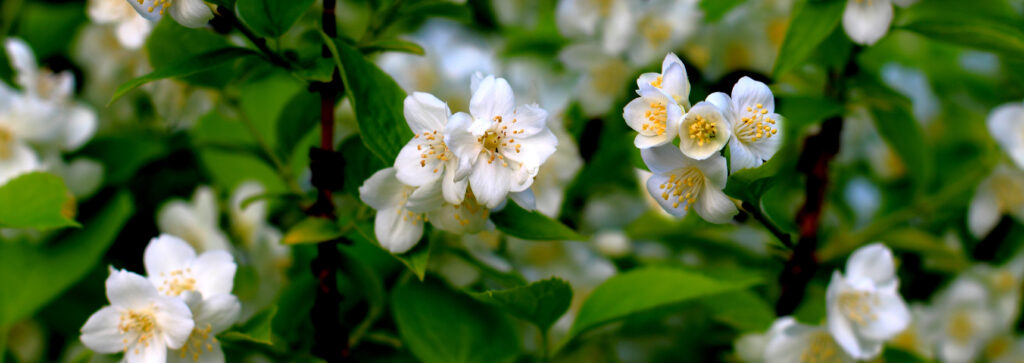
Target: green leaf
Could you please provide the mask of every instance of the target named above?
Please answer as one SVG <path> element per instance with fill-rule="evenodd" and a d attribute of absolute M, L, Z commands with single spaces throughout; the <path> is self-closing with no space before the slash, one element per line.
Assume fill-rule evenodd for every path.
<path fill-rule="evenodd" d="M 933 174 L 933 160 L 922 127 L 915 119 L 912 113 L 910 100 L 896 92 L 868 77 L 864 76 L 859 79 L 860 84 L 872 98 L 868 100 L 873 118 L 874 124 L 880 135 L 899 157 L 903 161 L 910 178 L 920 190 L 928 186 Z"/>
<path fill-rule="evenodd" d="M 138 170 L 148 163 L 165 155 L 169 152 L 166 140 L 151 134 L 133 133 L 126 133 L 122 134 L 109 134 L 102 136 L 98 136 L 85 145 L 81 153 L 101 162 L 104 166 L 104 178 L 107 183 L 114 184 L 124 183 L 132 179 Z"/>
<path fill-rule="evenodd" d="M 344 235 L 335 220 L 315 217 L 307 217 L 289 229 L 282 238 L 282 243 L 287 244 L 319 243 L 335 239 Z"/>
<path fill-rule="evenodd" d="M 406 18 L 423 19 L 427 17 L 445 17 L 457 20 L 466 21 L 470 20 L 472 16 L 471 10 L 466 6 L 445 0 L 423 0 L 408 5 L 402 6 L 398 12 L 399 17 Z"/>
<path fill-rule="evenodd" d="M 491 219 L 499 230 L 509 235 L 528 240 L 562 240 L 585 241 L 586 239 L 567 226 L 536 211 L 527 211 L 514 202 L 509 201 L 501 211 L 491 215 Z"/>
<path fill-rule="evenodd" d="M 278 306 L 271 306 L 252 317 L 244 324 L 230 331 L 224 332 L 219 338 L 229 340 L 254 342 L 259 344 L 272 345 L 272 323 L 278 309 Z"/>
<path fill-rule="evenodd" d="M 5 206 L 0 209 L 0 226 L 11 228 L 51 229 L 79 225 L 68 216 L 73 212 L 65 208 L 74 206 L 74 200 L 61 178 L 54 175 L 42 172 L 31 172 L 16 177 L 0 187 L 0 206 Z"/>
<path fill-rule="evenodd" d="M 825 40 L 840 22 L 845 5 L 845 1 L 825 1 L 819 2 L 809 1 L 796 11 L 788 28 L 774 67 L 773 74 L 776 78 L 794 68 L 808 58 L 821 42 Z"/>
<path fill-rule="evenodd" d="M 924 359 L 913 353 L 905 351 L 901 349 L 893 347 L 886 347 L 881 358 L 883 362 L 892 363 L 922 363 L 929 362 L 929 360 Z"/>
<path fill-rule="evenodd" d="M 425 55 L 425 51 L 418 43 L 400 39 L 384 39 L 375 41 L 359 48 L 365 53 L 389 51 L 401 52 L 419 55 Z"/>
<path fill-rule="evenodd" d="M 341 72 L 347 93 L 352 103 L 361 134 L 361 138 L 368 148 L 383 161 L 388 164 L 393 162 L 401 149 L 413 136 L 412 132 L 405 121 L 403 111 L 403 102 L 406 94 L 391 77 L 367 59 L 356 49 L 342 41 L 332 40 L 321 32 L 322 37 L 330 49 Z"/>
<path fill-rule="evenodd" d="M 656 308 L 677 304 L 712 295 L 741 290 L 759 283 L 759 279 L 751 277 L 743 278 L 715 279 L 698 273 L 680 269 L 665 267 L 646 267 L 627 272 L 610 278 L 595 289 L 580 308 L 573 326 L 564 342 L 568 342 L 582 333 L 596 327 Z"/>
<path fill-rule="evenodd" d="M 730 175 L 724 191 L 727 195 L 744 201 L 759 207 L 762 195 L 773 186 L 776 180 L 775 176 L 778 174 L 784 160 L 780 157 L 775 157 L 758 167 L 754 168 L 742 169 Z"/>
<path fill-rule="evenodd" d="M 840 115 L 845 111 L 844 106 L 840 103 L 830 99 L 822 97 L 795 95 L 780 95 L 777 100 L 778 110 L 777 112 L 785 117 L 786 128 L 791 128 L 800 129 L 806 126 L 817 124 L 830 117 Z"/>
<path fill-rule="evenodd" d="M 699 4 L 704 13 L 704 20 L 708 23 L 715 23 L 721 19 L 731 10 L 737 6 L 745 2 L 745 0 L 701 0 L 700 4 Z"/>
<path fill-rule="evenodd" d="M 403 341 L 417 358 L 425 363 L 490 362 L 511 361 L 518 353 L 518 338 L 508 318 L 498 310 L 459 292 L 453 290 L 434 279 L 429 279 L 425 282 L 409 281 L 393 290 L 391 302 L 395 321 Z"/>
<path fill-rule="evenodd" d="M 701 299 L 700 303 L 710 310 L 714 319 L 734 328 L 740 332 L 755 332 L 760 333 L 766 331 L 776 319 L 775 314 L 771 306 L 757 295 L 749 291 L 737 291 L 716 295 Z"/>
<path fill-rule="evenodd" d="M 495 290 L 469 294 L 475 298 L 501 308 L 512 315 L 531 322 L 536 325 L 542 332 L 546 332 L 569 308 L 573 293 L 570 285 L 565 281 L 559 278 L 550 278 L 526 285 L 503 290 Z"/>
<path fill-rule="evenodd" d="M 1024 57 L 1024 30 L 1020 27 L 1021 19 L 1012 8 L 1005 6 L 1005 2 L 995 1 L 979 1 L 971 2 L 940 0 L 929 0 L 908 8 L 898 22 L 899 28 L 917 33 L 935 40 L 1001 54 L 1013 59 Z"/>
<path fill-rule="evenodd" d="M 359 223 L 354 226 L 351 231 L 346 236 L 346 238 L 363 241 L 371 244 L 393 256 L 415 274 L 420 281 L 424 279 L 430 256 L 432 252 L 434 244 L 432 240 L 428 238 L 425 242 L 422 240 L 418 243 L 410 250 L 401 254 L 392 254 L 381 247 L 374 235 L 372 223 Z"/>
<path fill-rule="evenodd" d="M 75 230 L 56 239 L 52 244 L 44 246 L 15 243 L 0 243 L 0 286 L 4 286 L 4 294 L 0 301 L 0 326 L 4 326 L 32 315 L 37 310 L 58 296 L 92 269 L 113 242 L 133 212 L 133 203 L 129 193 L 118 193 L 91 219 L 84 223 L 84 228 Z"/>
<path fill-rule="evenodd" d="M 370 151 L 366 147 L 359 137 L 353 137 L 344 141 L 338 151 L 345 155 L 344 176 L 344 181 L 343 190 L 348 193 L 354 196 L 359 196 L 358 188 L 370 177 L 376 172 L 390 166 L 390 163 L 383 162 Z"/>
<path fill-rule="evenodd" d="M 248 56 L 258 56 L 258 53 L 248 49 L 233 47 L 228 47 L 205 52 L 179 61 L 164 67 L 157 68 L 152 72 L 146 75 L 136 78 L 121 85 L 116 89 L 112 98 L 108 103 L 108 106 L 128 92 L 146 83 L 166 78 L 190 76 L 208 70 L 213 69 L 237 59 Z"/>
<path fill-rule="evenodd" d="M 176 22 L 170 17 L 164 17 L 153 30 L 148 39 L 145 46 L 150 63 L 154 70 L 165 68 L 204 53 L 234 46 L 226 38 L 208 29 L 196 29 L 184 27 Z M 219 66 L 183 78 L 181 79 L 191 84 L 215 88 L 222 88 L 236 76 L 233 64 L 223 63 Z"/>
<path fill-rule="evenodd" d="M 318 95 L 302 89 L 297 92 L 288 102 L 280 112 L 276 121 L 277 141 L 283 155 L 292 155 L 295 147 L 301 142 L 303 138 L 311 132 L 319 122 L 320 114 L 320 99 Z"/>
<path fill-rule="evenodd" d="M 236 0 L 236 10 L 240 18 L 256 34 L 263 37 L 277 37 L 285 33 L 311 6 L 315 0 Z"/>

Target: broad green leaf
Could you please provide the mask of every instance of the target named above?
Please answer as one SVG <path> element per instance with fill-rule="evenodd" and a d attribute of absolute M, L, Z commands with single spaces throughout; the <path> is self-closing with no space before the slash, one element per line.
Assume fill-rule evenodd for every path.
<path fill-rule="evenodd" d="M 277 314 L 278 306 L 272 306 L 258 313 L 243 324 L 235 328 L 220 335 L 219 338 L 238 341 L 248 341 L 268 345 L 272 345 L 272 324 L 274 317 Z"/>
<path fill-rule="evenodd" d="M 345 156 L 344 175 L 344 183 L 343 190 L 354 196 L 359 196 L 358 188 L 374 173 L 391 165 L 383 162 L 370 151 L 369 151 L 364 143 L 359 140 L 359 137 L 352 137 L 343 142 L 338 150 Z"/>
<path fill-rule="evenodd" d="M 208 29 L 195 29 L 185 27 L 179 24 L 170 17 L 164 17 L 157 25 L 149 36 L 145 46 L 152 69 L 157 70 L 174 65 L 201 54 L 224 48 L 234 47 L 227 38 Z M 233 64 L 223 63 L 216 67 L 181 78 L 187 83 L 214 88 L 221 88 L 234 78 L 236 74 Z"/>
<path fill-rule="evenodd" d="M 331 40 L 321 32 L 322 37 L 330 49 L 341 72 L 347 94 L 352 103 L 359 127 L 361 139 L 371 151 L 387 164 L 392 163 L 401 149 L 413 135 L 404 118 L 403 103 L 406 94 L 391 77 L 367 59 L 357 50 L 343 41 Z"/>
<path fill-rule="evenodd" d="M 570 285 L 565 281 L 559 278 L 550 278 L 526 285 L 503 290 L 494 290 L 470 294 L 476 299 L 499 307 L 512 315 L 531 322 L 536 325 L 542 332 L 546 332 L 569 308 L 573 293 Z"/>
<path fill-rule="evenodd" d="M 845 5 L 845 1 L 824 1 L 820 2 L 808 1 L 803 6 L 796 10 L 788 28 L 774 67 L 773 74 L 776 78 L 794 68 L 808 58 L 821 42 L 825 40 L 840 22 Z"/>
<path fill-rule="evenodd" d="M 335 239 L 343 235 L 342 231 L 334 220 L 315 217 L 307 217 L 289 229 L 282 238 L 282 242 L 286 244 L 319 243 Z"/>
<path fill-rule="evenodd" d="M 1024 30 L 1021 26 L 1021 19 L 1014 10 L 1001 1 L 976 1 L 972 2 L 941 0 L 929 0 L 908 8 L 902 15 L 898 23 L 898 28 L 914 32 L 935 40 L 997 53 L 1016 59 L 1024 57 Z"/>
<path fill-rule="evenodd" d="M 391 302 L 395 321 L 403 341 L 411 352 L 421 361 L 429 363 L 491 362 L 511 361 L 518 353 L 518 337 L 508 318 L 494 307 L 475 300 L 463 293 L 453 290 L 433 278 L 423 282 L 409 281 L 393 290 Z"/>
<path fill-rule="evenodd" d="M 86 275 L 102 257 L 133 213 L 133 203 L 129 193 L 118 193 L 92 218 L 83 224 L 83 228 L 71 231 L 55 239 L 52 244 L 43 246 L 14 243 L 0 243 L 0 286 L 4 286 L 0 296 L 0 326 L 4 326 L 32 315 L 38 309 L 61 294 L 67 288 Z"/>
<path fill-rule="evenodd" d="M 359 48 L 365 53 L 391 51 L 401 52 L 419 55 L 425 55 L 424 49 L 418 44 L 414 42 L 400 39 L 384 39 L 375 41 Z"/>
<path fill-rule="evenodd" d="M 567 226 L 536 211 L 527 211 L 514 202 L 509 201 L 501 211 L 491 215 L 491 219 L 500 231 L 516 237 L 528 240 L 562 240 L 585 241 L 586 239 Z"/>
<path fill-rule="evenodd" d="M 292 155 L 292 151 L 302 140 L 308 134 L 318 125 L 320 117 L 320 99 L 318 95 L 307 91 L 303 89 L 298 91 L 288 102 L 280 112 L 276 121 L 277 141 L 282 155 Z"/>
<path fill-rule="evenodd" d="M 779 95 L 777 101 L 778 113 L 785 117 L 785 127 L 799 129 L 806 126 L 817 124 L 830 117 L 840 115 L 845 111 L 843 105 L 833 100 L 827 98 L 811 96 L 793 95 Z"/>
<path fill-rule="evenodd" d="M 11 228 L 51 229 L 79 225 L 71 218 L 75 202 L 61 178 L 52 174 L 41 172 L 31 172 L 16 177 L 0 187 L 0 206 L 5 206 L 0 209 L 0 226 Z"/>
<path fill-rule="evenodd" d="M 313 4 L 314 0 L 236 0 L 236 8 L 239 16 L 250 28 L 256 34 L 263 37 L 277 37 L 285 33 L 302 15 Z"/>
<path fill-rule="evenodd" d="M 700 0 L 700 9 L 704 12 L 704 21 L 710 23 L 714 23 L 723 18 L 726 14 L 737 6 L 745 2 L 747 0 Z"/>
<path fill-rule="evenodd" d="M 212 69 L 243 57 L 252 56 L 258 56 L 258 53 L 248 49 L 233 47 L 228 47 L 205 52 L 182 60 L 164 67 L 157 68 L 152 72 L 146 75 L 136 78 L 121 85 L 116 89 L 112 98 L 108 103 L 108 105 L 114 102 L 128 92 L 146 83 L 166 78 L 190 76 L 204 71 Z"/>
<path fill-rule="evenodd" d="M 434 244 L 430 238 L 419 242 L 410 250 L 401 254 L 390 254 L 403 264 L 411 271 L 415 274 L 420 281 L 424 279 L 429 260 Z M 357 223 L 346 236 L 347 238 L 355 240 L 362 240 L 384 250 L 374 236 L 374 228 L 372 223 Z"/>
<path fill-rule="evenodd" d="M 70 2 L 56 3 L 29 1 L 24 1 L 23 5 L 18 13 L 4 13 L 3 16 L 14 16 L 16 20 L 11 34 L 3 35 L 15 35 L 23 39 L 30 44 L 37 60 L 44 60 L 56 55 L 64 56 L 68 53 L 77 37 L 75 36 L 80 26 L 90 21 L 86 15 L 85 2 Z M 1 4 L 14 3 L 18 1 L 3 0 Z M 5 23 L 4 27 L 10 25 Z"/>
<path fill-rule="evenodd" d="M 712 314 L 713 318 L 741 332 L 754 332 L 761 333 L 767 330 L 775 320 L 775 314 L 771 306 L 760 297 L 752 292 L 748 291 L 737 291 L 701 298 L 700 303 L 706 307 Z"/>
<path fill-rule="evenodd" d="M 780 157 L 776 157 L 756 168 L 741 169 L 730 175 L 728 181 L 724 190 L 727 195 L 755 205 L 760 205 L 761 196 L 774 185 L 775 178 L 783 164 L 784 159 Z"/>
<path fill-rule="evenodd" d="M 597 287 L 579 309 L 574 324 L 565 340 L 566 343 L 584 332 L 602 325 L 653 309 L 677 304 L 712 295 L 742 290 L 759 283 L 758 278 L 743 278 L 715 279 L 695 272 L 669 267 L 644 267 L 612 277 Z"/>

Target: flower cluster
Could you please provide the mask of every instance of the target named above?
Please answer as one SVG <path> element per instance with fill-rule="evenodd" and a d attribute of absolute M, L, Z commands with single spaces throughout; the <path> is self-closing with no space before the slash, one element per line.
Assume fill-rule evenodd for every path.
<path fill-rule="evenodd" d="M 744 77 L 734 86 L 731 95 L 719 92 L 709 95 L 706 100 L 691 106 L 689 100 L 690 86 L 684 65 L 676 55 L 670 53 L 664 59 L 661 73 L 644 73 L 637 79 L 638 97 L 625 106 L 623 116 L 628 126 L 638 132 L 634 144 L 639 148 L 646 164 L 655 175 L 648 180 L 647 187 L 650 193 L 666 211 L 676 216 L 683 216 L 691 207 L 706 221 L 723 223 L 737 213 L 735 206 L 723 192 L 727 179 L 726 160 L 719 152 L 729 145 L 729 172 L 756 167 L 772 157 L 779 148 L 782 119 L 774 110 L 774 98 L 770 89 L 763 83 Z M 679 136 L 678 148 L 672 143 Z"/>
<path fill-rule="evenodd" d="M 556 150 L 557 138 L 547 126 L 547 112 L 536 105 L 516 105 L 512 88 L 505 79 L 490 76 L 473 78 L 469 113 L 460 112 L 452 114 L 446 103 L 427 93 L 415 92 L 404 100 L 404 115 L 415 136 L 402 148 L 392 167 L 375 172 L 359 189 L 361 199 L 376 210 L 375 233 L 382 246 L 394 253 L 407 252 L 421 237 L 424 223 L 429 221 L 438 228 L 455 233 L 474 233 L 489 227 L 488 215 L 490 210 L 503 205 L 508 197 L 526 209 L 534 210 L 535 196 L 530 188 L 540 167 Z"/>
<path fill-rule="evenodd" d="M 895 275 L 895 263 L 891 251 L 880 242 L 859 248 L 847 261 L 846 274 L 835 271 L 826 293 L 827 323 L 825 327 L 804 325 L 789 316 L 778 319 L 764 336 L 755 336 L 742 339 L 737 349 L 744 352 L 748 361 L 780 362 L 848 362 L 871 359 L 879 355 L 885 342 L 893 339 L 907 328 L 911 320 L 911 313 L 898 291 L 899 280 Z"/>
<path fill-rule="evenodd" d="M 975 237 L 981 238 L 988 234 L 997 224 L 1003 214 L 1009 214 L 1019 221 L 1024 220 L 1024 104 L 1017 102 L 1002 105 L 991 112 L 987 120 L 987 127 L 992 137 L 1009 158 L 1010 162 L 1004 162 L 997 166 L 988 177 L 979 184 L 969 206 L 968 213 L 968 228 Z"/>
<path fill-rule="evenodd" d="M 195 250 L 184 241 L 174 236 L 162 235 L 150 241 L 143 258 L 147 276 L 111 268 L 106 284 L 106 292 L 110 305 L 102 308 L 91 316 L 81 329 L 81 341 L 92 350 L 102 353 L 123 352 L 126 362 L 200 361 L 207 362 L 224 362 L 224 355 L 216 336 L 234 324 L 238 319 L 241 308 L 238 298 L 231 294 L 237 267 L 231 254 L 225 251 L 208 251 L 197 256 Z"/>

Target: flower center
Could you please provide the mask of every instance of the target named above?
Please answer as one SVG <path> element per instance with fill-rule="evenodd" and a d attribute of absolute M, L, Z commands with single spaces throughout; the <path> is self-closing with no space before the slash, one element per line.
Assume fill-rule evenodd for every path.
<path fill-rule="evenodd" d="M 648 18 L 644 23 L 642 30 L 642 34 L 652 47 L 656 47 L 667 42 L 670 38 L 672 33 L 672 29 L 669 23 L 659 18 L 652 19 Z"/>
<path fill-rule="evenodd" d="M 138 310 L 130 310 L 123 312 L 119 318 L 118 327 L 119 332 L 123 335 L 135 334 L 137 336 L 134 340 L 126 336 L 122 341 L 124 346 L 123 349 L 126 353 L 131 345 L 136 345 L 133 352 L 139 354 L 138 344 L 148 347 L 150 339 L 155 338 L 156 322 L 152 308 Z"/>
<path fill-rule="evenodd" d="M 602 94 L 615 94 L 622 90 L 623 77 L 630 73 L 629 67 L 621 60 L 617 59 L 609 59 L 590 69 L 590 77 L 592 80 L 592 88 L 596 91 Z"/>
<path fill-rule="evenodd" d="M 0 127 L 0 159 L 7 159 L 11 157 L 13 153 L 13 145 L 14 137 L 12 133 L 8 130 L 6 128 Z"/>
<path fill-rule="evenodd" d="M 771 126 L 777 121 L 768 117 L 768 110 L 761 104 L 757 104 L 753 107 L 747 107 L 746 110 L 749 116 L 741 118 L 740 123 L 738 124 L 736 133 L 741 141 L 750 142 L 756 142 L 763 138 L 769 138 L 779 131 Z"/>
<path fill-rule="evenodd" d="M 182 347 L 179 354 L 180 358 L 184 359 L 191 357 L 193 361 L 198 361 L 200 356 L 204 351 L 209 352 L 213 352 L 213 347 L 212 343 L 217 341 L 212 332 L 212 324 L 206 324 L 204 328 L 194 328 L 185 344 Z"/>
<path fill-rule="evenodd" d="M 458 205 L 454 205 L 455 212 L 454 217 L 459 224 L 466 227 L 471 221 L 467 218 L 465 218 L 460 215 L 460 211 L 465 211 L 468 216 L 472 216 L 479 213 L 484 220 L 486 220 L 490 210 L 479 205 L 476 201 L 476 199 L 471 189 L 467 189 L 466 195 L 462 204 Z"/>
<path fill-rule="evenodd" d="M 697 142 L 699 147 L 709 143 L 717 136 L 717 129 L 716 125 L 699 115 L 696 116 L 696 121 L 689 126 L 689 137 Z"/>
<path fill-rule="evenodd" d="M 657 135 L 662 135 L 665 133 L 667 118 L 667 112 L 665 104 L 658 102 L 651 102 L 649 105 L 649 109 L 644 113 L 648 121 L 642 124 L 642 130 L 645 131 L 653 132 Z"/>
<path fill-rule="evenodd" d="M 877 303 L 878 298 L 866 291 L 844 291 L 839 294 L 839 306 L 844 315 L 858 324 L 862 325 L 869 321 L 877 319 L 877 315 L 873 312 L 872 303 Z"/>
<path fill-rule="evenodd" d="M 164 15 L 165 9 L 169 8 L 172 4 L 174 0 L 154 0 L 153 4 L 146 10 L 151 13 L 155 11 L 159 11 L 159 14 Z M 144 0 L 137 0 L 140 5 L 144 4 Z"/>
<path fill-rule="evenodd" d="M 658 75 L 655 80 L 649 83 L 652 86 L 656 88 L 661 89 L 662 87 L 663 77 L 662 75 Z"/>
<path fill-rule="evenodd" d="M 947 328 L 947 333 L 957 342 L 961 344 L 967 344 L 973 335 L 974 331 L 974 326 L 966 312 L 962 311 L 959 311 L 953 315 Z"/>
<path fill-rule="evenodd" d="M 827 332 L 819 331 L 814 333 L 809 339 L 809 343 L 807 347 L 801 354 L 800 359 L 801 363 L 822 363 L 841 362 L 835 342 Z"/>
<path fill-rule="evenodd" d="M 1017 206 L 1024 204 L 1024 186 L 1022 183 L 1010 176 L 1000 174 L 993 177 L 991 183 L 993 189 L 998 198 L 997 200 L 1001 210 L 1005 211 L 1014 209 Z"/>
<path fill-rule="evenodd" d="M 1016 279 L 1010 271 L 1002 270 L 997 273 L 991 278 L 991 282 L 993 290 L 1000 293 L 1005 293 L 1014 291 L 1018 284 Z"/>
<path fill-rule="evenodd" d="M 691 205 L 695 203 L 704 180 L 703 175 L 698 169 L 691 167 L 679 174 L 670 174 L 667 182 L 658 186 L 662 191 L 661 197 L 665 200 L 668 201 L 674 198 L 673 204 L 673 208 L 678 208 L 682 203 L 684 206 L 684 210 L 688 210 Z"/>
<path fill-rule="evenodd" d="M 597 8 L 601 15 L 606 16 L 610 14 L 612 5 L 614 0 L 592 0 L 592 5 Z"/>
<path fill-rule="evenodd" d="M 187 268 L 183 270 L 175 270 L 168 273 L 160 272 L 160 277 L 164 278 L 162 285 L 157 290 L 168 296 L 178 296 L 182 293 L 188 291 L 194 291 L 196 282 L 195 279 L 191 276 L 192 272 L 190 268 Z"/>
<path fill-rule="evenodd" d="M 427 167 L 427 161 L 433 158 L 443 161 L 447 161 L 451 158 L 451 154 L 446 144 L 442 141 L 442 137 L 438 135 L 438 131 L 435 130 L 431 132 L 424 132 L 420 135 L 415 135 L 414 138 L 423 137 L 427 142 L 417 145 L 417 150 L 421 152 L 421 159 L 420 163 L 421 167 Z M 437 173 L 441 170 L 435 167 L 432 172 Z"/>

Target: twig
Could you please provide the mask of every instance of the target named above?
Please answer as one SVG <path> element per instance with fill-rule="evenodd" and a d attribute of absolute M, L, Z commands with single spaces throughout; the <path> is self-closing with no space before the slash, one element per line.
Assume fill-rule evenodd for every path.
<path fill-rule="evenodd" d="M 239 21 L 237 17 L 230 9 L 223 6 L 218 6 L 216 13 L 226 20 L 230 24 L 240 32 L 254 44 L 267 58 L 270 62 L 278 66 L 288 69 L 294 68 L 291 62 L 269 48 L 265 39 L 258 36 Z"/>
<path fill-rule="evenodd" d="M 792 249 L 794 246 L 789 234 L 781 230 L 764 215 L 760 208 L 744 201 L 741 205 L 741 208 L 759 222 L 784 245 L 788 248 Z"/>

